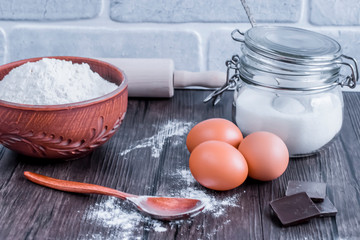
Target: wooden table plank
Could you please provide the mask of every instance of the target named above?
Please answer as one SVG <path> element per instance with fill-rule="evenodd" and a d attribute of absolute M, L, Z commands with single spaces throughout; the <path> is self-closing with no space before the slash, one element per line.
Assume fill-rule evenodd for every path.
<path fill-rule="evenodd" d="M 360 93 L 344 93 L 345 105 L 344 124 L 340 134 L 328 147 L 309 157 L 291 159 L 285 174 L 278 179 L 270 182 L 261 182 L 249 179 L 242 185 L 234 190 L 219 192 L 204 189 L 189 177 L 188 162 L 189 154 L 185 146 L 186 132 L 198 122 L 209 118 L 220 117 L 232 120 L 232 92 L 227 92 L 219 105 L 203 104 L 202 99 L 210 92 L 191 90 L 177 90 L 173 99 L 130 99 L 127 114 L 119 132 L 115 134 L 111 140 L 88 156 L 74 161 L 50 163 L 30 162 L 35 160 L 17 154 L 0 146 L 0 239 L 189 239 L 360 239 L 360 188 L 359 184 L 360 128 Z M 104 196 L 89 195 L 66 193 L 39 186 L 26 180 L 22 175 L 25 170 L 63 179 L 92 183 L 114 188 L 134 194 L 157 195 L 170 195 L 189 194 L 193 191 L 204 194 L 210 199 L 218 202 L 218 210 L 206 211 L 189 220 L 166 223 L 150 220 L 140 215 L 130 204 Z M 328 183 L 327 194 L 338 209 L 338 216 L 313 220 L 306 224 L 286 228 L 282 227 L 269 208 L 269 201 L 284 195 L 288 180 L 322 181 Z M 135 223 L 130 224 L 131 229 L 126 229 L 123 224 L 110 224 L 110 220 L 93 214 L 106 213 L 106 203 L 111 203 L 112 217 L 117 213 L 122 214 L 127 213 L 135 218 Z M 222 200 L 231 199 L 235 206 L 220 205 Z M 113 218 L 118 221 L 122 219 Z"/>

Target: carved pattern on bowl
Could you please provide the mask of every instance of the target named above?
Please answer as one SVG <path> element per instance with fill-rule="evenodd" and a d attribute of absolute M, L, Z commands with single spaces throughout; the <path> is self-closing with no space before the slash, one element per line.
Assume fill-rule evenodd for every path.
<path fill-rule="evenodd" d="M 112 128 L 105 124 L 105 120 L 103 116 L 98 117 L 97 126 L 90 129 L 89 138 L 73 142 L 72 139 L 67 139 L 62 136 L 57 136 L 51 133 L 41 132 L 36 133 L 32 130 L 22 132 L 16 128 L 5 134 L 0 134 L 0 143 L 7 147 L 11 148 L 11 145 L 18 143 L 22 143 L 31 148 L 34 154 L 44 157 L 48 156 L 48 151 L 56 152 L 61 155 L 66 157 L 80 155 L 91 151 L 105 142 L 115 133 L 120 126 L 125 116 L 124 112 L 117 120 Z"/>

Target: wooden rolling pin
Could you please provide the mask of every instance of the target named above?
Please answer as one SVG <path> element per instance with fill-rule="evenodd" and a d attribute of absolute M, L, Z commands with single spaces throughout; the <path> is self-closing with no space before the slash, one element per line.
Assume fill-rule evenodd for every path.
<path fill-rule="evenodd" d="M 174 93 L 174 88 L 182 88 L 192 86 L 215 88 L 222 86 L 226 80 L 226 74 L 221 72 L 212 71 L 206 72 L 198 72 L 176 71 L 174 69 L 174 62 L 170 59 L 153 59 L 119 58 L 97 58 L 100 60 L 107 62 L 116 66 L 120 69 L 123 70 L 128 80 L 128 92 L 130 97 L 172 97 Z"/>

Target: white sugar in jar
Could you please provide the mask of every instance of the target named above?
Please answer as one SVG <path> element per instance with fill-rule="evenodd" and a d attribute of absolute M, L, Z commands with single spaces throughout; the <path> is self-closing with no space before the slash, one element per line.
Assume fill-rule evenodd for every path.
<path fill-rule="evenodd" d="M 330 142 L 341 130 L 343 119 L 343 99 L 341 87 L 345 85 L 354 88 L 358 79 L 356 60 L 342 54 L 341 46 L 333 39 L 320 34 L 302 29 L 289 27 L 273 27 L 260 26 L 249 29 L 245 34 L 238 31 L 234 32 L 242 35 L 241 39 L 233 36 L 234 40 L 241 42 L 242 57 L 235 55 L 227 64 L 229 70 L 235 70 L 235 74 L 230 78 L 228 71 L 228 83 L 237 82 L 234 96 L 235 116 L 236 123 L 243 133 L 247 135 L 256 131 L 269 131 L 279 136 L 284 141 L 288 148 L 291 156 L 302 156 L 314 153 Z M 344 77 L 339 73 L 343 64 L 350 68 L 349 76 Z"/>
<path fill-rule="evenodd" d="M 341 90 L 337 87 L 330 90 L 316 93 L 296 94 L 289 92 L 270 91 L 267 89 L 261 89 L 250 85 L 242 87 L 237 96 L 235 101 L 236 109 L 235 119 L 238 126 L 242 131 L 244 136 L 256 131 L 269 131 L 278 135 L 287 145 L 290 155 L 294 156 L 312 153 L 319 149 L 331 141 L 341 129 L 343 118 L 343 100 L 341 94 Z"/>

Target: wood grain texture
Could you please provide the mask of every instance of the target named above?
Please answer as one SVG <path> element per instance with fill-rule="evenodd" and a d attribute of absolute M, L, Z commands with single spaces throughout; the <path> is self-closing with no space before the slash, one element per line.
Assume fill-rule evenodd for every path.
<path fill-rule="evenodd" d="M 135 149 L 125 154 L 121 154 L 138 141 L 150 138 L 161 130 L 161 126 L 170 121 L 188 123 L 192 126 L 196 123 L 212 117 L 221 117 L 232 120 L 232 92 L 227 92 L 221 102 L 215 108 L 210 104 L 203 104 L 201 100 L 207 96 L 209 91 L 177 90 L 173 99 L 130 99 L 127 114 L 118 132 L 105 144 L 86 157 L 73 161 L 53 163 L 29 162 L 29 158 L 15 153 L 0 146 L 0 239 L 93 239 L 93 235 L 100 239 L 113 239 L 121 230 L 120 228 L 103 226 L 96 221 L 88 221 L 83 217 L 88 215 L 89 206 L 93 206 L 108 197 L 102 196 L 65 193 L 39 186 L 28 181 L 23 176 L 23 171 L 31 171 L 61 179 L 98 184 L 134 194 L 159 195 L 166 195 L 182 183 L 169 174 L 179 169 L 187 169 L 189 154 L 185 145 L 186 135 L 163 139 L 164 148 L 156 158 L 149 147 Z M 360 187 L 359 182 L 360 170 L 360 93 L 344 93 L 345 108 L 343 129 L 333 142 L 313 156 L 291 159 L 287 170 L 280 178 L 270 182 L 261 182 L 249 179 L 241 186 L 233 190 L 224 192 L 204 191 L 219 198 L 224 198 L 238 194 L 237 204 L 242 207 L 225 209 L 227 213 L 214 218 L 210 213 L 206 212 L 186 221 L 175 224 L 167 224 L 167 232 L 154 232 L 147 223 L 141 223 L 129 239 L 318 239 L 360 239 Z M 282 227 L 269 208 L 269 201 L 284 196 L 288 180 L 320 181 L 327 183 L 327 194 L 339 211 L 336 217 L 314 219 L 308 223 L 291 227 Z"/>

